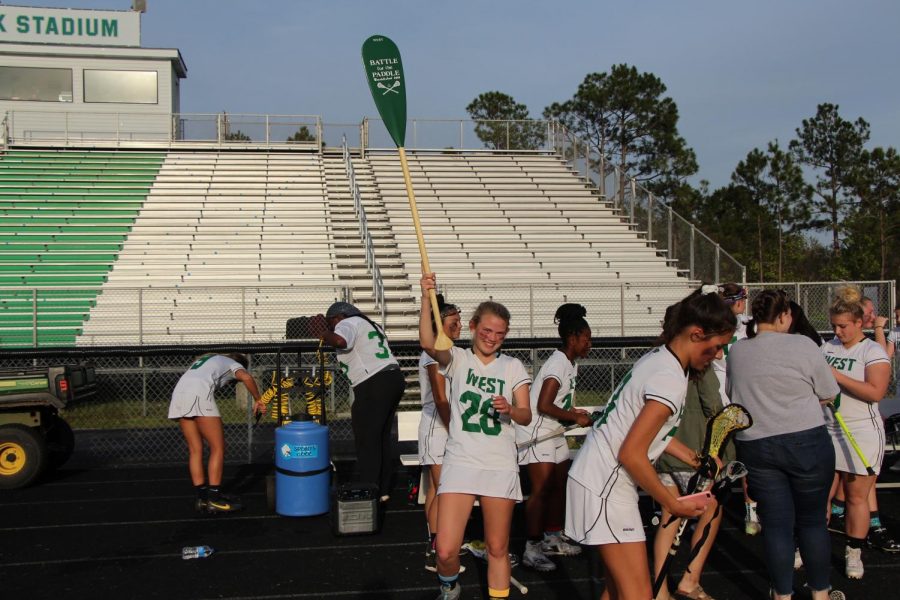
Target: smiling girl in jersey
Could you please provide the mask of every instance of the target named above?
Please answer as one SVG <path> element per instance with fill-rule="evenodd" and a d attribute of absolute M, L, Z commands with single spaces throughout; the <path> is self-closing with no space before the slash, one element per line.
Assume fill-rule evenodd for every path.
<path fill-rule="evenodd" d="M 435 542 L 437 529 L 438 506 L 435 502 L 448 435 L 448 428 L 450 421 L 450 407 L 448 401 L 449 383 L 440 372 L 438 362 L 423 350 L 419 358 L 418 371 L 422 408 L 418 434 L 419 462 L 428 473 L 428 486 L 424 505 L 430 536 L 430 542 L 426 554 L 426 570 L 436 572 Z M 457 306 L 445 302 L 443 295 L 437 294 L 437 300 L 444 333 L 452 340 L 457 340 L 461 332 L 460 312 Z"/>
<path fill-rule="evenodd" d="M 475 499 L 480 499 L 488 561 L 488 591 L 490 599 L 508 598 L 510 585 L 509 536 L 514 505 L 522 499 L 516 455 L 515 434 L 512 424 L 527 425 L 532 419 L 529 401 L 530 377 L 520 360 L 498 353 L 509 328 L 510 314 L 503 305 L 495 302 L 482 302 L 476 309 L 469 323 L 473 346 L 468 351 L 455 347 L 442 351 L 434 351 L 435 339 L 428 291 L 434 289 L 435 279 L 432 273 L 423 275 L 421 281 L 423 299 L 419 330 L 420 342 L 424 350 L 437 360 L 450 384 L 451 417 L 438 494 L 438 535 L 436 539 L 437 570 L 441 587 L 440 600 L 453 600 L 461 596 L 461 586 L 457 583 L 459 572 L 459 550 Z"/>
<path fill-rule="evenodd" d="M 602 416 L 589 432 L 570 469 L 567 491 L 566 534 L 579 543 L 597 546 L 606 571 L 606 586 L 603 597 L 615 600 L 645 600 L 653 596 L 643 526 L 638 504 L 638 487 L 643 489 L 672 515 L 691 518 L 699 516 L 704 510 L 702 503 L 679 499 L 661 483 L 652 463 L 665 451 L 696 469 L 701 463 L 696 451 L 673 438 L 681 419 L 690 370 L 705 370 L 731 337 L 737 324 L 735 316 L 719 295 L 717 286 L 703 286 L 669 310 L 662 337 L 664 344 L 641 357 L 613 393 Z"/>

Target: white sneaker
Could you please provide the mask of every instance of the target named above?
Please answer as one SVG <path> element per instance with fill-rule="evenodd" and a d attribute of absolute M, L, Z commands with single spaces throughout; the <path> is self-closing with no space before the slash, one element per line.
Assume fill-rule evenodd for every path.
<path fill-rule="evenodd" d="M 458 600 L 461 596 L 461 586 L 458 582 L 452 589 L 446 588 L 442 586 L 440 593 L 436 600 Z"/>
<path fill-rule="evenodd" d="M 567 556 L 576 556 L 581 554 L 582 548 L 578 545 L 572 542 L 560 532 L 549 534 L 545 532 L 543 541 L 540 549 L 545 554 Z"/>
<path fill-rule="evenodd" d="M 800 570 L 803 566 L 803 561 L 799 549 L 795 549 L 793 566 L 794 570 Z"/>
<path fill-rule="evenodd" d="M 761 526 L 756 508 L 757 506 L 755 502 L 753 503 L 745 503 L 745 535 L 755 536 L 761 532 Z"/>
<path fill-rule="evenodd" d="M 537 542 L 527 541 L 522 561 L 525 566 L 540 572 L 548 572 L 553 571 L 557 568 L 554 562 L 549 559 L 542 551 L 542 545 Z"/>
<path fill-rule="evenodd" d="M 852 548 L 848 546 L 845 549 L 845 572 L 847 577 L 851 579 L 860 579 L 863 577 L 864 571 L 863 563 L 861 559 L 861 548 Z"/>

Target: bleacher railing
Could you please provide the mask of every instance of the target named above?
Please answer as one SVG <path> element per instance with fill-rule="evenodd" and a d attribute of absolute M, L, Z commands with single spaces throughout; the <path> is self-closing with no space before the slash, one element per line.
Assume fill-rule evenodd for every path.
<path fill-rule="evenodd" d="M 386 321 L 386 310 L 384 284 L 381 272 L 377 263 L 372 236 L 368 228 L 365 208 L 362 202 L 360 187 L 357 182 L 350 152 L 345 139 L 343 139 L 342 147 L 343 153 L 343 158 L 350 187 L 354 201 L 355 214 L 359 220 L 359 226 L 362 239 L 365 249 L 366 265 L 372 276 L 373 289 L 376 309 L 380 311 L 381 325 L 384 326 Z"/>

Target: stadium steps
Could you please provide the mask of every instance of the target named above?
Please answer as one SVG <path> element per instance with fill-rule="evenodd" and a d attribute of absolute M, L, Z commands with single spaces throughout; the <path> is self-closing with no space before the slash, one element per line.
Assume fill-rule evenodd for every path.
<path fill-rule="evenodd" d="M 392 229 L 370 170 L 363 160 L 353 159 L 355 176 L 360 192 L 377 264 L 382 275 L 387 308 L 385 316 L 385 325 L 390 335 L 408 336 L 413 323 L 410 312 L 413 307 L 411 288 L 397 248 Z M 340 279 L 350 287 L 354 303 L 374 319 L 381 312 L 376 309 L 371 272 L 356 269 L 352 272 L 347 269 L 349 264 L 365 266 L 366 249 L 362 238 L 351 189 L 343 157 L 325 156 L 323 162 L 328 190 L 329 222 L 335 247 L 335 253 L 339 257 L 338 272 Z"/>
<path fill-rule="evenodd" d="M 0 322 L 0 347 L 31 346 L 36 340 L 39 345 L 72 345 L 90 317 L 90 313 L 155 178 L 164 154 L 120 151 L 100 152 L 64 150 L 11 150 L 0 156 Z"/>

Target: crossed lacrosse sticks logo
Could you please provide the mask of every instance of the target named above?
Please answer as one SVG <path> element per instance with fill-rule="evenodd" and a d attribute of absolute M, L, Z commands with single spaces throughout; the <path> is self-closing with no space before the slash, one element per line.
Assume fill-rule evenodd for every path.
<path fill-rule="evenodd" d="M 391 86 L 387 86 L 379 81 L 376 86 L 380 89 L 386 90 L 381 95 L 387 95 L 390 91 L 399 95 L 399 93 L 396 88 L 399 87 L 401 82 L 399 80 L 395 80 Z"/>

